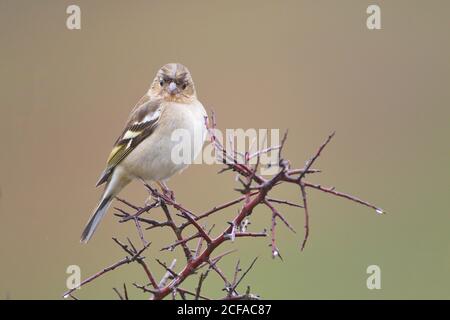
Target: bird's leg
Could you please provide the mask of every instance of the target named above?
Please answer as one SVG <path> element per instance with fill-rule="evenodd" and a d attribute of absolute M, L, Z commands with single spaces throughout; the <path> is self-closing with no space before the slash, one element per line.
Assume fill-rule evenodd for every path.
<path fill-rule="evenodd" d="M 144 204 L 145 207 L 149 206 L 156 202 L 159 202 L 160 201 L 159 197 L 157 197 L 152 194 L 150 194 L 147 198 Z"/>
<path fill-rule="evenodd" d="M 160 201 L 159 197 L 155 196 L 151 193 L 147 198 L 145 202 L 144 201 L 144 206 L 146 207 L 152 205 L 155 201 L 158 202 Z M 142 179 L 140 179 L 143 184 L 146 185 L 150 185 L 150 183 L 145 181 Z"/>
<path fill-rule="evenodd" d="M 159 186 L 163 192 L 163 194 L 169 196 L 174 202 L 175 200 L 174 192 L 168 188 L 164 181 L 156 181 L 156 182 Z"/>

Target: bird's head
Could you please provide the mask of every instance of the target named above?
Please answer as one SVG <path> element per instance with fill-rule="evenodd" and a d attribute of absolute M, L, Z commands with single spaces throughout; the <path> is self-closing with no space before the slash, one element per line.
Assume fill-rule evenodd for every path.
<path fill-rule="evenodd" d="M 163 66 L 158 72 L 149 90 L 148 94 L 152 97 L 161 98 L 167 101 L 172 101 L 184 103 L 188 103 L 197 97 L 193 81 L 190 72 L 184 65 L 177 63 L 170 63 Z"/>

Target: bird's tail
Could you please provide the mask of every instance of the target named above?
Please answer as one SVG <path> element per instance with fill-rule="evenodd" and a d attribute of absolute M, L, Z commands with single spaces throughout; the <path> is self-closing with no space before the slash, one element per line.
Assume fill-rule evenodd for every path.
<path fill-rule="evenodd" d="M 87 243 L 90 239 L 95 231 L 102 218 L 103 218 L 107 211 L 110 205 L 113 198 L 111 195 L 106 195 L 102 197 L 102 198 L 89 220 L 85 227 L 85 228 L 82 234 L 80 242 L 85 243 Z"/>
<path fill-rule="evenodd" d="M 89 220 L 82 234 L 80 242 L 87 243 L 90 239 L 98 226 L 99 223 L 106 213 L 111 203 L 114 198 L 132 179 L 128 178 L 120 168 L 116 168 L 113 173 L 108 180 L 107 184 L 104 191 L 100 201 Z"/>

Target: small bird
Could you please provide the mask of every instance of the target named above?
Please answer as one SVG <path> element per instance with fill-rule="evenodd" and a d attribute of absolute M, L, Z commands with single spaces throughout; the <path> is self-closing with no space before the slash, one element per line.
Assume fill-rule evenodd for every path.
<path fill-rule="evenodd" d="M 180 63 L 170 63 L 163 66 L 158 72 L 146 94 L 141 98 L 132 111 L 122 133 L 116 141 L 108 159 L 106 167 L 97 182 L 97 186 L 106 183 L 104 191 L 98 204 L 88 222 L 82 234 L 80 242 L 85 243 L 89 241 L 114 198 L 125 186 L 135 179 L 139 179 L 147 183 L 157 182 L 165 193 L 169 190 L 164 182 L 171 176 L 187 167 L 190 162 L 186 161 L 174 161 L 172 156 L 174 148 L 180 144 L 172 136 L 173 132 L 179 129 L 189 134 L 191 138 L 196 137 L 202 141 L 194 143 L 189 143 L 190 150 L 190 161 L 194 160 L 200 152 L 206 137 L 206 112 L 203 106 L 197 98 L 195 87 L 189 70 Z"/>

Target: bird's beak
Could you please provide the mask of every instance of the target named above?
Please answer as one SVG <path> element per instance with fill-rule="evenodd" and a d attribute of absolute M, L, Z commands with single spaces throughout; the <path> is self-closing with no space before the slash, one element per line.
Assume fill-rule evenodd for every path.
<path fill-rule="evenodd" d="M 173 95 L 174 94 L 175 94 L 177 90 L 177 86 L 175 82 L 172 81 L 172 83 L 171 81 L 168 87 L 168 92 Z"/>

